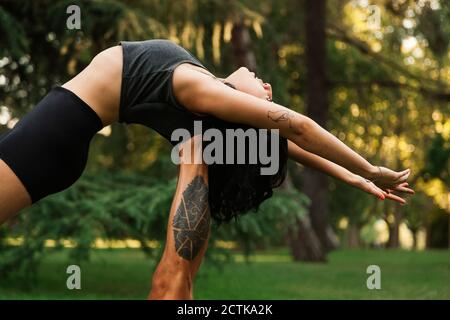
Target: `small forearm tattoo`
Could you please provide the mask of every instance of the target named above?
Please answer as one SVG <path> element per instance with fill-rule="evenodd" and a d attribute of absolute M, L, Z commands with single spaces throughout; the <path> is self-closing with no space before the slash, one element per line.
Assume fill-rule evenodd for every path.
<path fill-rule="evenodd" d="M 183 192 L 180 203 L 175 213 L 172 226 L 174 234 L 176 252 L 181 257 L 187 260 L 193 260 L 197 255 L 207 240 L 210 224 L 210 213 L 208 201 L 208 187 L 202 176 L 196 176 L 189 184 Z"/>
<path fill-rule="evenodd" d="M 287 121 L 289 126 L 289 128 L 293 129 L 293 127 L 291 121 L 294 115 L 291 112 L 283 110 L 275 111 L 271 111 L 269 110 L 267 114 L 268 118 L 275 122 L 280 122 Z"/>

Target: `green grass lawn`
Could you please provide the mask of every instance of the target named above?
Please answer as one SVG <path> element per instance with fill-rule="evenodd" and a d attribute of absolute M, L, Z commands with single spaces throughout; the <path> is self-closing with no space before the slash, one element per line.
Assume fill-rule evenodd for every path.
<path fill-rule="evenodd" d="M 225 265 L 222 272 L 205 262 L 202 267 L 195 282 L 195 299 L 450 299 L 450 255 L 448 251 L 436 251 L 416 252 L 381 250 L 342 250 L 331 253 L 327 264 L 293 263 L 286 249 L 255 254 L 250 264 L 245 263 L 240 255 L 236 254 L 237 262 Z M 39 270 L 38 283 L 30 289 L 25 290 L 12 281 L 0 281 L 0 299 L 145 299 L 149 289 L 153 263 L 145 258 L 139 250 L 95 250 L 90 262 L 81 264 L 82 276 L 82 290 L 67 290 L 66 285 L 66 269 L 68 264 L 65 252 L 50 255 L 45 260 Z M 381 267 L 381 290 L 369 290 L 366 286 L 366 267 L 373 264 Z"/>

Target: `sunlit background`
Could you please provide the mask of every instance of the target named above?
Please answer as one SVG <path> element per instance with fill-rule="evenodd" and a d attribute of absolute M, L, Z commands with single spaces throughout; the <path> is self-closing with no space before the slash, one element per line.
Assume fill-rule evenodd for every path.
<path fill-rule="evenodd" d="M 0 4 L 0 134 L 6 132 L 54 86 L 62 84 L 82 70 L 97 53 L 123 40 L 170 39 L 188 49 L 216 75 L 224 77 L 240 66 L 246 66 L 273 86 L 275 101 L 312 118 L 373 164 L 397 170 L 411 168 L 410 186 L 417 192 L 402 207 L 389 200 L 383 201 L 314 170 L 290 162 L 288 182 L 263 204 L 258 213 L 250 212 L 237 223 L 214 228 L 207 256 L 196 283 L 196 296 L 200 298 L 288 298 L 450 298 L 450 192 L 449 188 L 450 124 L 450 3 L 443 0 L 316 0 L 208 0 L 141 0 L 50 1 L 2 0 Z M 175 188 L 177 169 L 170 161 L 170 144 L 148 128 L 115 124 L 100 131 L 92 142 L 87 170 L 74 186 L 31 207 L 0 228 L 0 298 L 144 298 L 149 289 L 151 276 L 163 248 L 170 205 Z M 81 265 L 88 283 L 83 291 L 75 294 L 65 288 L 65 268 L 69 263 Z M 373 293 L 365 287 L 366 267 L 371 264 L 379 265 L 385 277 L 383 291 Z M 74 3 L 81 8 L 81 29 L 68 29 L 66 8 Z"/>

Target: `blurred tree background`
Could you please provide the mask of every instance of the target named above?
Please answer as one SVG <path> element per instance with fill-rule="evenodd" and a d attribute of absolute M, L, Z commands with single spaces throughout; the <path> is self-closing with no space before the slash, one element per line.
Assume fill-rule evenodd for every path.
<path fill-rule="evenodd" d="M 312 118 L 372 163 L 398 170 L 411 167 L 410 185 L 416 192 L 405 207 L 377 199 L 306 167 L 290 163 L 288 180 L 256 213 L 251 212 L 230 225 L 214 226 L 207 259 L 226 257 L 232 248 L 242 249 L 248 257 L 254 250 L 274 246 L 288 246 L 295 261 L 326 261 L 328 252 L 342 247 L 431 248 L 450 248 L 450 192 L 449 188 L 450 124 L 450 52 L 450 5 L 448 1 L 430 0 L 337 0 L 333 1 L 317 0 L 186 0 L 4 1 L 0 2 L 0 133 L 8 130 L 54 86 L 62 84 L 82 70 L 97 53 L 121 40 L 171 39 L 192 52 L 216 75 L 225 76 L 240 66 L 247 66 L 273 85 L 275 101 Z M 158 259 L 164 241 L 169 209 L 176 183 L 177 167 L 170 162 L 170 145 L 154 132 L 145 127 L 116 124 L 102 130 L 92 141 L 87 171 L 74 186 L 62 193 L 52 196 L 29 208 L 0 228 L 0 277 L 19 271 L 31 277 L 48 248 L 74 247 L 72 259 L 88 259 L 90 249 L 118 241 L 142 248 L 151 258 Z M 68 30 L 66 7 L 76 3 L 81 9 L 81 30 Z"/>

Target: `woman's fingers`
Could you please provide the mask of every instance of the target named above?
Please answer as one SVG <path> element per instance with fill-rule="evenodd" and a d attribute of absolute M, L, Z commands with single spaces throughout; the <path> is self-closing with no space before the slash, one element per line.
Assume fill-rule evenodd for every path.
<path fill-rule="evenodd" d="M 411 194 L 415 194 L 415 191 L 407 186 L 409 185 L 408 182 L 404 182 L 395 186 L 394 190 L 397 191 L 403 192 Z M 390 190 L 392 193 L 392 190 L 388 189 L 386 190 Z"/>
<path fill-rule="evenodd" d="M 386 199 L 388 199 L 398 202 L 403 205 L 406 204 L 406 200 L 405 200 L 402 198 L 392 193 L 388 193 L 390 194 L 386 194 Z"/>
<path fill-rule="evenodd" d="M 377 197 L 382 200 L 384 200 L 385 197 L 383 193 L 383 190 L 381 189 L 372 182 L 369 180 L 360 178 L 362 179 L 360 180 L 358 180 L 358 184 L 356 186 L 364 191 L 373 195 Z"/>
<path fill-rule="evenodd" d="M 397 195 L 396 196 L 393 192 L 392 194 L 392 189 L 390 193 L 385 191 L 383 191 L 383 195 L 384 194 L 386 199 L 389 199 L 398 202 L 403 205 L 406 204 L 406 200 Z"/>
<path fill-rule="evenodd" d="M 404 199 L 400 196 L 393 193 L 393 191 L 398 191 L 412 194 L 416 193 L 411 189 L 403 186 L 407 185 L 407 183 L 403 183 L 395 188 L 394 190 L 390 189 L 383 190 L 383 194 L 384 194 L 386 199 L 389 199 L 398 202 L 403 205 L 407 203 L 405 199 Z"/>
<path fill-rule="evenodd" d="M 413 194 L 416 192 L 413 189 L 401 186 L 397 186 L 394 190 L 396 191 L 403 192 L 411 194 Z"/>
<path fill-rule="evenodd" d="M 414 194 L 414 190 L 406 186 L 410 185 L 405 181 L 396 184 L 394 188 L 385 188 L 384 190 L 372 182 L 365 180 L 365 182 L 370 182 L 362 184 L 362 189 L 369 193 L 370 193 L 382 200 L 389 199 L 396 202 L 401 203 L 399 204 L 404 205 L 407 203 L 405 199 L 393 193 L 394 191 L 407 193 Z M 400 173 L 400 179 L 404 179 L 408 177 L 410 172 L 408 169 Z"/>
<path fill-rule="evenodd" d="M 376 196 L 380 199 L 383 200 L 385 199 L 385 195 L 382 189 L 381 189 L 371 182 L 372 183 L 368 184 L 369 188 L 367 191 L 372 194 Z"/>
<path fill-rule="evenodd" d="M 410 169 L 407 169 L 399 173 L 397 178 L 396 181 L 396 182 L 401 183 L 405 182 L 408 178 L 410 173 Z"/>
<path fill-rule="evenodd" d="M 406 200 L 399 196 L 393 193 L 393 191 L 398 191 L 413 194 L 414 192 L 413 190 L 407 187 L 405 187 L 409 184 L 406 182 L 401 183 L 394 188 L 395 189 L 390 189 L 388 188 L 384 190 L 375 185 L 375 184 L 371 182 L 363 185 L 363 189 L 367 192 L 372 194 L 382 200 L 389 199 L 393 201 L 395 201 L 401 204 L 401 205 L 405 205 L 406 204 Z"/>

